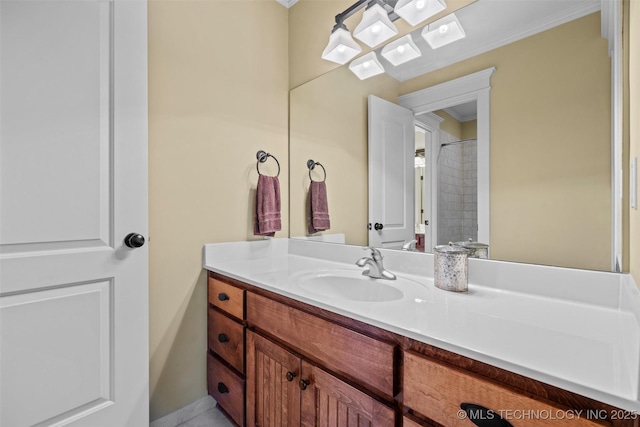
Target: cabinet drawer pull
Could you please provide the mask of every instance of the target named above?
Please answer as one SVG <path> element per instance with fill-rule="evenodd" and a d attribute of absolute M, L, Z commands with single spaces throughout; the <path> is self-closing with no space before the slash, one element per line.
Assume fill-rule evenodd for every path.
<path fill-rule="evenodd" d="M 223 333 L 220 333 L 218 336 L 218 341 L 222 343 L 230 342 L 229 341 L 229 339 L 227 335 Z"/>
<path fill-rule="evenodd" d="M 228 301 L 230 299 L 228 295 L 225 293 L 223 292 L 218 294 L 218 299 L 221 301 Z"/>
<path fill-rule="evenodd" d="M 292 382 L 297 375 L 293 372 L 292 371 L 288 371 L 286 374 L 286 378 L 288 382 Z"/>
<path fill-rule="evenodd" d="M 229 390 L 227 386 L 224 383 L 220 382 L 217 385 L 218 392 L 225 394 L 229 392 Z"/>
<path fill-rule="evenodd" d="M 465 411 L 469 420 L 474 424 L 480 427 L 513 427 L 509 422 L 505 420 L 496 412 L 482 406 L 470 403 L 461 403 L 460 408 Z"/>
<path fill-rule="evenodd" d="M 299 382 L 300 389 L 302 390 L 306 390 L 308 385 L 311 383 L 307 380 L 301 379 Z"/>

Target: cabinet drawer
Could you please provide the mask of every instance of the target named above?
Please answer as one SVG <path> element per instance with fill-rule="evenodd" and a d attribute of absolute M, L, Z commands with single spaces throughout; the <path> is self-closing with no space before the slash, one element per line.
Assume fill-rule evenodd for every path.
<path fill-rule="evenodd" d="M 377 340 L 288 306 L 250 292 L 247 295 L 247 319 L 250 324 L 277 338 L 330 370 L 367 386 L 382 396 L 393 398 L 393 362 L 394 346 Z"/>
<path fill-rule="evenodd" d="M 210 307 L 208 317 L 208 347 L 240 372 L 244 373 L 244 351 L 245 347 L 244 336 L 244 327 L 240 324 Z"/>
<path fill-rule="evenodd" d="M 467 427 L 471 424 L 467 418 L 459 417 L 460 403 L 469 403 L 482 406 L 493 411 L 489 416 L 500 415 L 515 427 L 531 425 L 532 421 L 537 426 L 596 426 L 603 425 L 583 418 L 555 416 L 563 413 L 564 408 L 530 398 L 485 379 L 442 364 L 433 360 L 415 354 L 404 352 L 404 405 L 443 425 Z"/>
<path fill-rule="evenodd" d="M 240 426 L 244 426 L 244 381 L 218 360 L 216 357 L 209 355 L 207 364 L 208 376 L 208 387 L 209 393 L 232 419 Z"/>
<path fill-rule="evenodd" d="M 240 320 L 244 319 L 244 299 L 245 291 L 232 285 L 226 283 L 213 278 L 209 277 L 208 282 L 208 299 L 209 303 L 230 314 Z"/>

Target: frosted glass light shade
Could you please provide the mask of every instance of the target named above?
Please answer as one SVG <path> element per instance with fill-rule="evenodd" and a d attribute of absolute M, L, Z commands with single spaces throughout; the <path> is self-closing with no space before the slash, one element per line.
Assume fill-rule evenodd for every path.
<path fill-rule="evenodd" d="M 381 52 L 382 56 L 389 61 L 392 65 L 397 66 L 404 63 L 421 56 L 421 53 L 419 49 L 413 41 L 410 34 L 409 34 L 390 43 L 383 48 Z"/>
<path fill-rule="evenodd" d="M 348 30 L 341 28 L 337 28 L 330 36 L 328 45 L 327 45 L 322 54 L 322 59 L 328 60 L 340 64 L 344 64 L 362 51 L 360 46 L 352 37 Z"/>
<path fill-rule="evenodd" d="M 394 24 L 390 20 L 386 11 L 381 5 L 376 3 L 371 7 L 365 10 L 361 21 L 354 31 L 354 36 L 369 46 L 374 47 L 396 35 L 398 31 Z"/>
<path fill-rule="evenodd" d="M 353 61 L 349 64 L 349 68 L 358 78 L 362 80 L 384 73 L 384 69 L 382 65 L 379 61 L 377 57 L 375 52 L 371 52 Z"/>
<path fill-rule="evenodd" d="M 448 44 L 466 37 L 464 30 L 461 25 L 456 16 L 452 13 L 439 20 L 428 25 L 422 32 L 422 36 L 433 49 L 436 49 Z"/>
<path fill-rule="evenodd" d="M 445 0 L 399 0 L 394 9 L 397 15 L 402 18 L 411 25 L 414 26 L 433 16 L 446 8 Z"/>

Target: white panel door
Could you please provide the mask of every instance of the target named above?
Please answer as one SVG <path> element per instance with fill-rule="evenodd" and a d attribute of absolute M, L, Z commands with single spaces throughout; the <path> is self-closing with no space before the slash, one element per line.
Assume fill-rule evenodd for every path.
<path fill-rule="evenodd" d="M 123 237 L 132 232 L 147 236 L 147 16 L 145 0 L 0 0 L 0 425 L 8 427 L 37 426 L 119 427 L 148 425 L 148 245 L 132 249 L 123 244 Z"/>
<path fill-rule="evenodd" d="M 415 146 L 414 115 L 412 111 L 369 94 L 368 101 L 368 124 L 369 178 L 369 246 L 400 249 L 404 242 L 415 238 L 414 211 L 414 164 Z"/>

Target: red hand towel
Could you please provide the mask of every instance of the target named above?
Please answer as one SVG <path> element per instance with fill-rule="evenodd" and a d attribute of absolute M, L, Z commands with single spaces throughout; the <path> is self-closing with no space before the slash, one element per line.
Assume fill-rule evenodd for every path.
<path fill-rule="evenodd" d="M 328 210 L 327 191 L 325 181 L 320 182 L 312 181 L 309 190 L 308 199 L 309 197 L 309 221 L 308 228 L 309 234 L 313 234 L 319 231 L 324 231 L 330 229 L 330 220 Z"/>
<path fill-rule="evenodd" d="M 259 175 L 256 193 L 256 216 L 254 224 L 254 235 L 267 236 L 274 236 L 276 231 L 281 231 L 281 202 L 280 189 L 278 177 L 274 177 L 263 175 Z"/>

